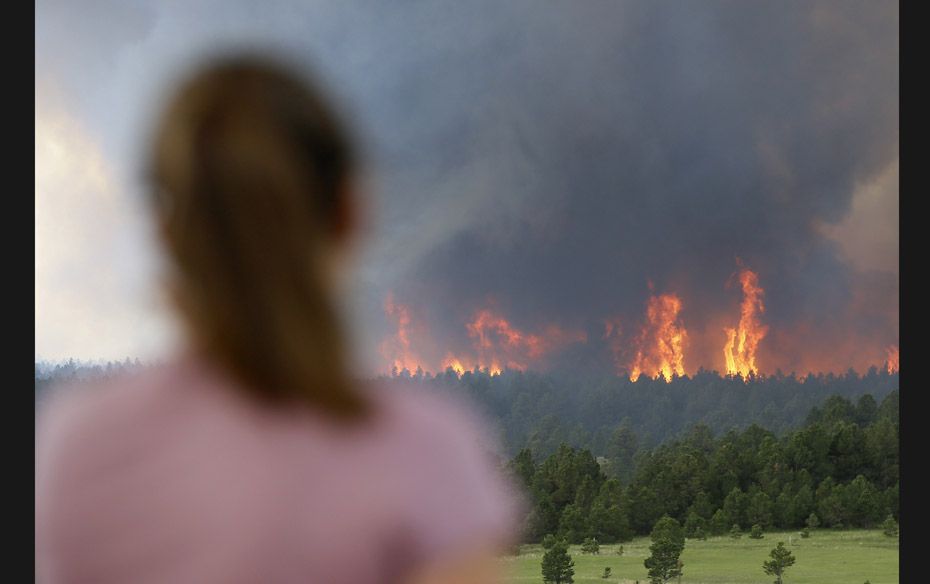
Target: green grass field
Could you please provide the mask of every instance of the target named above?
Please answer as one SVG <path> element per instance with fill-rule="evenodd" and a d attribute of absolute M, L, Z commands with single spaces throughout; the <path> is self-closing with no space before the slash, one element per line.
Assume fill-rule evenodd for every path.
<path fill-rule="evenodd" d="M 724 535 L 703 541 L 688 539 L 682 557 L 684 565 L 681 583 L 694 584 L 762 584 L 774 582 L 774 577 L 763 573 L 762 565 L 778 541 L 784 541 L 796 558 L 796 563 L 785 572 L 784 584 L 863 584 L 867 579 L 872 584 L 890 584 L 899 582 L 898 539 L 884 536 L 880 530 L 855 530 L 845 531 L 817 530 L 807 539 L 801 539 L 797 532 L 767 533 L 762 540 L 750 539 L 747 534 L 736 541 Z M 648 583 L 647 571 L 642 563 L 649 554 L 649 538 L 643 537 L 623 544 L 623 556 L 616 555 L 617 545 L 601 545 L 599 556 L 581 554 L 579 546 L 572 546 L 569 551 L 575 563 L 575 583 Z M 507 556 L 500 560 L 507 565 L 507 582 L 519 583 L 542 582 L 541 569 L 542 548 L 538 545 L 525 545 L 518 556 Z M 604 568 L 609 566 L 612 571 L 611 578 L 601 579 Z"/>

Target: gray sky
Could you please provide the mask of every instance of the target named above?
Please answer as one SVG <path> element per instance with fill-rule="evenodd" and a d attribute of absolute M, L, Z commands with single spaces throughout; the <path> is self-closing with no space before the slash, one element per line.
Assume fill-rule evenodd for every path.
<path fill-rule="evenodd" d="M 170 344 L 174 329 L 158 292 L 158 257 L 140 198 L 137 171 L 148 125 L 169 83 L 207 53 L 251 47 L 274 50 L 306 61 L 330 87 L 366 148 L 369 163 L 364 183 L 370 203 L 363 250 L 345 308 L 355 331 L 360 366 L 367 371 L 385 367 L 378 346 L 395 325 L 382 309 L 387 294 L 410 307 L 415 353 L 434 364 L 448 351 L 468 351 L 473 342 L 464 326 L 477 310 L 491 307 L 528 335 L 583 330 L 588 340 L 547 356 L 547 363 L 610 365 L 609 349 L 600 339 L 605 319 L 616 319 L 627 334 L 640 326 L 650 290 L 679 294 L 689 338 L 686 369 L 721 368 L 722 327 L 738 320 L 739 288 L 726 285 L 740 260 L 759 274 L 770 332 L 759 348 L 763 369 L 847 368 L 882 362 L 885 347 L 898 341 L 898 6 L 893 1 L 773 2 L 313 2 L 74 2 L 39 0 L 36 6 L 36 357 L 116 358 L 154 355 Z"/>

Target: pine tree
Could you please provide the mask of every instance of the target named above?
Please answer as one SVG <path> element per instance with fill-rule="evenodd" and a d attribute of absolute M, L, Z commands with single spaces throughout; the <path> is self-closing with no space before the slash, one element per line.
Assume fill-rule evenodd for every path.
<path fill-rule="evenodd" d="M 529 448 L 524 448 L 508 463 L 508 468 L 524 489 L 528 492 L 532 489 L 532 484 L 533 478 L 536 472 L 536 465 L 533 459 L 532 453 Z"/>
<path fill-rule="evenodd" d="M 544 555 L 542 561 L 542 574 L 544 583 L 549 584 L 572 584 L 574 573 L 574 562 L 568 553 L 567 548 L 567 544 L 563 541 L 559 541 L 550 548 Z"/>
<path fill-rule="evenodd" d="M 700 538 L 699 533 L 703 533 L 706 525 L 706 520 L 702 517 L 698 515 L 695 511 L 691 511 L 688 516 L 685 522 L 684 529 L 686 537 L 691 538 Z"/>
<path fill-rule="evenodd" d="M 681 577 L 683 564 L 679 560 L 685 544 L 685 538 L 681 527 L 677 521 L 666 515 L 659 519 L 652 531 L 651 535 L 652 543 L 650 547 L 651 555 L 644 562 L 652 584 L 663 584 L 676 577 Z"/>
<path fill-rule="evenodd" d="M 749 537 L 753 539 L 761 539 L 764 537 L 762 528 L 760 524 L 755 524 L 751 527 L 751 531 Z"/>
<path fill-rule="evenodd" d="M 776 548 L 772 549 L 770 553 L 771 560 L 763 562 L 763 569 L 766 574 L 776 576 L 775 584 L 782 584 L 782 577 L 786 569 L 795 564 L 795 558 L 791 552 L 784 546 L 784 542 L 778 542 Z"/>
<path fill-rule="evenodd" d="M 596 538 L 590 537 L 585 539 L 581 546 L 581 551 L 584 553 L 599 554 L 599 544 Z"/>
<path fill-rule="evenodd" d="M 816 514 L 812 512 L 806 521 L 806 524 L 809 529 L 816 529 L 820 524 L 819 520 Z"/>
<path fill-rule="evenodd" d="M 734 539 L 738 539 L 741 538 L 741 531 L 738 524 L 734 524 L 731 529 L 730 532 L 730 537 Z"/>
<path fill-rule="evenodd" d="M 894 519 L 892 515 L 889 514 L 888 516 L 882 524 L 883 534 L 889 537 L 897 537 L 899 534 L 899 528 L 897 523 Z"/>
<path fill-rule="evenodd" d="M 727 530 L 727 519 L 726 515 L 722 509 L 718 509 L 713 515 L 710 524 L 710 530 L 713 535 L 723 535 Z"/>

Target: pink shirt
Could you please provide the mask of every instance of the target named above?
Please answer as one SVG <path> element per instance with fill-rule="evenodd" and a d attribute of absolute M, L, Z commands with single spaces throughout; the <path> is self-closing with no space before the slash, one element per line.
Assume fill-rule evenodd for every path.
<path fill-rule="evenodd" d="M 40 413 L 36 446 L 36 573 L 39 582 L 229 583 L 278 582 L 358 583 L 397 582 L 418 565 L 482 542 L 505 542 L 512 536 L 518 501 L 478 440 L 489 436 L 477 417 L 461 406 L 426 391 L 384 389 L 370 392 L 377 414 L 369 423 L 352 429 L 340 427 L 314 411 L 264 409 L 240 396 L 230 378 L 191 357 L 145 373 L 88 387 L 67 387 Z"/>

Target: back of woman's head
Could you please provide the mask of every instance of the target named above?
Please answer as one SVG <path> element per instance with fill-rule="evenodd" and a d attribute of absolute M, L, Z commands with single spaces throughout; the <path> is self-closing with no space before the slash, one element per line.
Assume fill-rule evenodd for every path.
<path fill-rule="evenodd" d="M 184 82 L 170 101 L 156 130 L 150 161 L 156 214 L 173 269 L 173 295 L 195 345 L 230 371 L 255 395 L 275 401 L 304 402 L 336 415 L 351 417 L 364 411 L 364 402 L 347 381 L 344 341 L 331 296 L 329 260 L 346 227 L 348 184 L 354 171 L 354 152 L 347 133 L 316 87 L 276 63 L 256 58 L 234 58 L 212 63 Z"/>

